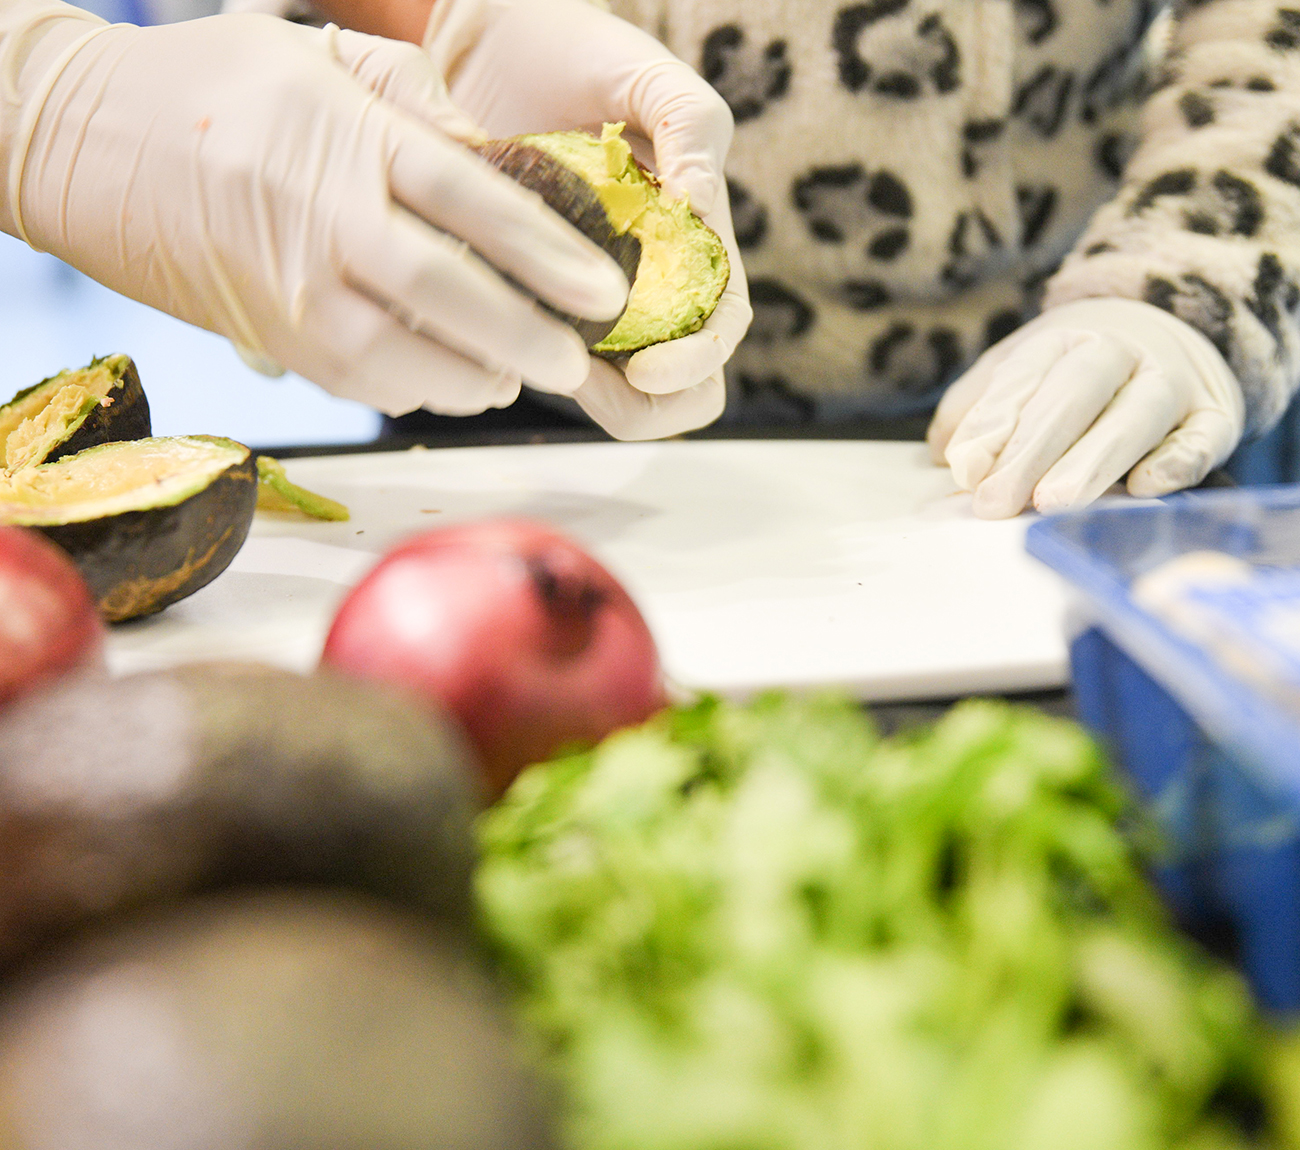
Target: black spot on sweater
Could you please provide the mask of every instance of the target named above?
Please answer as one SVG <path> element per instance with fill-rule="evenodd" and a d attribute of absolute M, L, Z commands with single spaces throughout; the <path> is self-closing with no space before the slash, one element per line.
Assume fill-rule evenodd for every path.
<path fill-rule="evenodd" d="M 841 83 L 850 91 L 901 100 L 913 100 L 929 93 L 946 94 L 960 85 L 960 54 L 957 42 L 937 12 L 915 14 L 909 10 L 907 0 L 872 0 L 847 6 L 836 14 L 832 29 L 832 46 L 836 55 Z"/>
<path fill-rule="evenodd" d="M 796 292 L 772 278 L 760 277 L 749 282 L 750 297 L 754 312 L 754 318 L 746 338 L 757 343 L 766 344 L 798 337 L 806 333 L 814 326 L 815 314 L 811 305 Z"/>
<path fill-rule="evenodd" d="M 768 216 L 766 208 L 740 183 L 729 178 L 727 184 L 737 245 L 743 250 L 751 250 L 760 246 L 766 236 L 768 228 Z"/>
<path fill-rule="evenodd" d="M 823 243 L 860 245 L 869 258 L 885 261 L 896 259 L 910 243 L 909 221 L 913 211 L 912 197 L 905 184 L 888 170 L 869 172 L 857 162 L 843 165 L 814 168 L 797 179 L 792 189 L 792 198 L 812 236 Z"/>
<path fill-rule="evenodd" d="M 738 123 L 753 119 L 763 112 L 770 102 L 784 96 L 788 90 L 792 71 L 786 56 L 787 48 L 785 40 L 773 40 L 763 46 L 751 43 L 739 25 L 732 23 L 715 28 L 707 35 L 702 45 L 701 74 L 722 96 Z"/>

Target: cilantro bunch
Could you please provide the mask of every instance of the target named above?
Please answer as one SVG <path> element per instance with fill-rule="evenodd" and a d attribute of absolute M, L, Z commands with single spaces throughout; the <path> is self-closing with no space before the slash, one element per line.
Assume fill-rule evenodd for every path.
<path fill-rule="evenodd" d="M 1145 876 L 1139 841 L 1148 839 L 1094 744 L 1073 724 L 995 702 L 967 702 L 924 731 L 880 740 L 862 710 L 845 701 L 770 695 L 743 707 L 706 698 L 584 752 L 529 769 L 484 820 L 478 886 L 484 925 L 516 990 L 520 1017 L 541 1061 L 562 1083 L 569 1145 L 589 1150 L 1216 1150 L 1251 1144 L 1250 1113 L 1258 1098 L 1260 1028 L 1240 978 L 1198 951 L 1173 928 Z"/>

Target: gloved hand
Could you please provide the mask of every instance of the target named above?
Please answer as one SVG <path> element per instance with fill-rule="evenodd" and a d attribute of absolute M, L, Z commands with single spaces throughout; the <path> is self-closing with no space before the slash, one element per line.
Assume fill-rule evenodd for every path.
<path fill-rule="evenodd" d="M 624 121 L 634 145 L 638 136 L 653 144 L 653 167 L 668 193 L 687 196 L 692 209 L 722 237 L 731 262 L 731 279 L 713 315 L 699 332 L 634 353 L 621 373 L 596 359 L 591 379 L 574 396 L 589 414 L 619 438 L 648 438 L 702 426 L 721 414 L 724 392 L 721 369 L 748 328 L 752 314 L 728 204 L 723 165 L 732 135 L 732 117 L 724 101 L 695 71 L 650 36 L 583 0 L 435 0 L 423 45 L 447 79 L 453 100 L 491 137 L 583 127 L 599 134 L 602 123 Z"/>
<path fill-rule="evenodd" d="M 420 49 L 353 33 L 305 28 L 264 16 L 229 15 L 158 27 L 109 26 L 78 9 L 49 0 L 5 0 L 0 9 L 9 106 L 0 121 L 0 163 L 8 176 L 0 226 L 124 294 L 230 338 L 255 357 L 277 361 L 336 393 L 396 414 L 421 406 L 460 415 L 513 402 L 522 376 L 541 389 L 570 393 L 586 381 L 590 364 L 581 340 L 493 269 L 497 267 L 546 301 L 573 314 L 608 317 L 622 310 L 628 285 L 613 261 L 508 178 L 488 168 L 458 142 L 476 131 L 449 103 L 441 79 Z M 396 102 L 375 97 L 387 88 L 401 96 Z M 419 109 L 423 124 L 397 105 Z"/>
<path fill-rule="evenodd" d="M 1194 485 L 1233 451 L 1244 430 L 1244 403 L 1240 387 L 1223 357 L 1202 333 L 1164 310 L 1126 298 L 1084 299 L 1050 309 L 988 350 L 945 394 L 929 427 L 928 440 L 936 462 L 947 461 L 959 486 L 974 493 L 973 510 L 984 519 L 1016 516 L 1030 502 L 1044 513 L 1089 503 L 1127 473 L 1127 488 L 1134 496 L 1153 497 Z"/>

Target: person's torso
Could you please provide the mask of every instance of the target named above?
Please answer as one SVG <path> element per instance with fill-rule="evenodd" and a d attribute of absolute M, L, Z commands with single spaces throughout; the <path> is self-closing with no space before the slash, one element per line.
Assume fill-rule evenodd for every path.
<path fill-rule="evenodd" d="M 831 411 L 913 409 L 925 404 L 988 344 L 1013 328 L 1034 306 L 1035 289 L 1057 264 L 1097 206 L 1109 196 L 1131 144 L 1144 36 L 1155 14 L 1156 0 L 613 0 L 612 9 L 656 34 L 709 80 L 732 107 L 737 129 L 727 168 L 735 223 L 755 307 L 755 323 L 732 368 L 733 412 L 811 418 Z"/>

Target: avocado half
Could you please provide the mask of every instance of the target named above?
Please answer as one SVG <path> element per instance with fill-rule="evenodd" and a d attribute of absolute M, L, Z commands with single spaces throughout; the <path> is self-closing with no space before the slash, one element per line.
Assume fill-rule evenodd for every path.
<path fill-rule="evenodd" d="M 57 460 L 0 474 L 0 523 L 37 528 L 70 554 L 89 585 L 107 622 L 118 622 L 153 613 L 199 590 L 225 569 L 246 540 L 257 501 L 257 471 L 251 450 L 229 439 L 198 435 L 105 443 Z"/>
<path fill-rule="evenodd" d="M 606 226 L 618 240 L 634 238 L 639 251 L 627 306 L 621 316 L 603 331 L 584 320 L 575 324 L 594 352 L 612 357 L 696 332 L 711 315 L 728 281 L 731 266 L 720 237 L 692 213 L 686 200 L 667 197 L 654 177 L 635 161 L 620 124 L 605 124 L 600 138 L 583 131 L 531 134 L 488 143 L 479 150 L 489 161 L 534 191 L 607 251 L 625 268 L 629 248 L 615 247 L 601 236 Z M 605 221 L 591 223 L 590 196 L 593 192 Z"/>
<path fill-rule="evenodd" d="M 0 408 L 0 470 L 11 471 L 70 455 L 105 442 L 140 439 L 151 435 L 150 408 L 133 361 L 126 354 L 97 358 L 84 368 L 65 370 L 21 391 Z"/>

